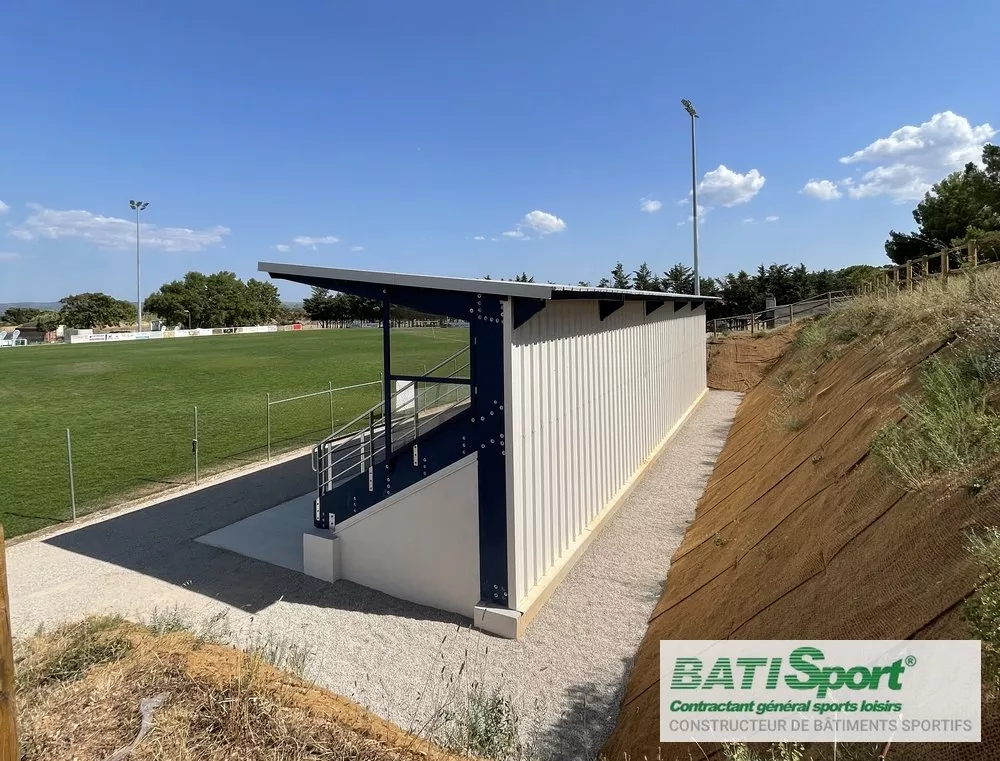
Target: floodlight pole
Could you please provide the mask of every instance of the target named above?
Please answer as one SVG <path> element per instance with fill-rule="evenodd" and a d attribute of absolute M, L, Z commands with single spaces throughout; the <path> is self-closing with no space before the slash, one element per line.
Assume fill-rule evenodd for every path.
<path fill-rule="evenodd" d="M 139 216 L 141 211 L 145 210 L 149 204 L 147 202 L 135 200 L 130 200 L 130 208 L 136 212 L 136 264 L 137 286 L 137 332 L 141 332 L 142 318 L 142 306 L 140 276 L 140 221 Z"/>
<path fill-rule="evenodd" d="M 691 158 L 692 192 L 693 243 L 693 263 L 694 295 L 700 295 L 699 255 L 698 232 L 697 181 L 696 158 L 696 134 L 695 121 L 699 116 L 690 101 L 682 98 L 681 103 L 691 119 Z"/>

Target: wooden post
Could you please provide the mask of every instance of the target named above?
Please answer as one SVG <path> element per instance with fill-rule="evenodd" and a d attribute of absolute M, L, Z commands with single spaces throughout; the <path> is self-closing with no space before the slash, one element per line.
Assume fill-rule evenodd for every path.
<path fill-rule="evenodd" d="M 14 662 L 9 610 L 9 601 L 7 585 L 5 552 L 3 528 L 0 524 L 0 761 L 17 761 L 19 757 L 19 745 L 17 735 L 17 717 L 14 687 Z"/>
<path fill-rule="evenodd" d="M 941 258 L 941 266 L 942 278 L 946 278 L 948 276 L 949 266 L 949 259 L 947 251 L 942 251 L 940 258 Z"/>
<path fill-rule="evenodd" d="M 970 241 L 968 245 L 968 255 L 970 263 L 970 268 L 976 268 L 978 265 L 978 256 L 977 243 L 974 241 Z"/>
<path fill-rule="evenodd" d="M 908 261 L 906 264 L 906 280 L 907 290 L 912 290 L 912 274 L 913 276 L 912 262 Z"/>

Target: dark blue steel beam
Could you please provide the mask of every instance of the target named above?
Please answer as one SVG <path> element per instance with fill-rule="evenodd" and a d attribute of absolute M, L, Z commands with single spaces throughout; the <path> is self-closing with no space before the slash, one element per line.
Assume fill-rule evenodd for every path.
<path fill-rule="evenodd" d="M 504 407 L 504 339 L 502 297 L 476 294 L 475 312 L 470 317 L 470 354 L 472 442 L 478 453 L 478 484 L 481 597 L 483 601 L 505 607 L 509 606 L 507 542 L 507 514 Z"/>
<path fill-rule="evenodd" d="M 392 380 L 419 382 L 466 385 L 470 385 L 472 381 L 468 378 L 441 376 L 415 375 L 400 374 L 393 374 L 388 377 Z"/>
<path fill-rule="evenodd" d="M 303 276 L 305 277 L 287 278 L 291 281 L 357 296 L 381 302 L 387 296 L 392 304 L 406 307 L 432 314 L 441 315 L 461 320 L 470 320 L 475 313 L 476 299 L 472 293 L 397 286 L 389 286 L 328 278 Z"/>
<path fill-rule="evenodd" d="M 517 329 L 545 307 L 545 300 L 537 299 L 512 298 L 512 310 L 513 318 L 512 325 L 513 329 Z"/>
<path fill-rule="evenodd" d="M 625 302 L 621 300 L 615 301 L 602 299 L 598 301 L 599 309 L 599 317 L 601 321 L 605 320 L 609 316 L 623 307 Z"/>

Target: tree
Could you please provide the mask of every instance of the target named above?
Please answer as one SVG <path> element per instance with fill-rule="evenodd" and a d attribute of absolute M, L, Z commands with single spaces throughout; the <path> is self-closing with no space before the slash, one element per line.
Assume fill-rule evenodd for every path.
<path fill-rule="evenodd" d="M 634 289 L 645 291 L 658 291 L 661 289 L 659 280 L 645 261 L 634 273 L 633 284 Z"/>
<path fill-rule="evenodd" d="M 18 326 L 29 322 L 41 314 L 41 310 L 31 307 L 20 307 L 12 306 L 6 308 L 6 311 L 0 315 L 0 324 L 8 324 Z"/>
<path fill-rule="evenodd" d="M 693 286 L 694 282 L 692 269 L 678 262 L 668 270 L 664 272 L 664 276 L 660 282 L 662 288 L 668 292 L 676 293 L 693 294 L 694 290 Z"/>
<path fill-rule="evenodd" d="M 514 282 L 533 283 L 534 281 L 534 277 L 529 277 L 526 273 L 522 271 L 520 275 L 515 276 Z"/>
<path fill-rule="evenodd" d="M 611 272 L 612 278 L 612 287 L 619 289 L 631 289 L 631 280 L 629 274 L 626 273 L 621 262 L 619 261 Z"/>
<path fill-rule="evenodd" d="M 314 287 L 310 295 L 303 302 L 303 308 L 309 319 L 315 322 L 320 322 L 324 327 L 328 327 L 333 318 L 331 313 L 333 304 L 333 296 L 324 288 Z"/>
<path fill-rule="evenodd" d="M 47 311 L 38 313 L 35 317 L 35 325 L 37 330 L 47 333 L 56 330 L 61 323 L 61 318 L 58 312 Z"/>
<path fill-rule="evenodd" d="M 283 310 L 277 287 L 272 283 L 251 279 L 245 283 L 232 272 L 223 271 L 209 275 L 193 271 L 187 273 L 183 279 L 164 284 L 156 293 L 150 295 L 144 302 L 145 311 L 158 316 L 169 324 L 186 325 L 190 321 L 191 327 L 233 327 L 241 325 L 257 325 L 274 322 L 282 315 Z"/>
<path fill-rule="evenodd" d="M 251 278 L 246 283 L 242 291 L 238 308 L 238 323 L 245 325 L 260 325 L 275 322 L 284 312 L 277 287 L 272 283 Z"/>
<path fill-rule="evenodd" d="M 89 292 L 65 297 L 60 302 L 62 306 L 59 313 L 62 323 L 71 328 L 96 328 L 108 326 L 117 326 L 123 323 L 134 322 L 136 318 L 136 306 L 130 302 L 116 299 L 106 294 Z"/>
<path fill-rule="evenodd" d="M 971 162 L 961 170 L 950 174 L 932 187 L 917 205 L 912 214 L 919 229 L 913 233 L 902 233 L 892 230 L 884 246 L 888 257 L 897 264 L 939 252 L 964 241 L 972 230 L 983 233 L 1000 231 L 1000 147 L 987 144 L 982 151 L 982 168 Z"/>

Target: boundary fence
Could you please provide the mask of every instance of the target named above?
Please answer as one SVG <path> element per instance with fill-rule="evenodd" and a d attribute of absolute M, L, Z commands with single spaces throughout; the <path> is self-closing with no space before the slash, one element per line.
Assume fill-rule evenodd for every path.
<path fill-rule="evenodd" d="M 778 305 L 754 312 L 710 320 L 707 327 L 713 335 L 723 332 L 748 331 L 752 334 L 760 330 L 771 329 L 790 324 L 796 320 L 803 319 L 826 313 L 836 304 L 854 297 L 852 292 L 844 290 L 829 292 L 790 304 Z"/>
<path fill-rule="evenodd" d="M 938 253 L 921 257 L 898 265 L 886 267 L 861 289 L 861 294 L 888 294 L 890 290 L 911 289 L 920 285 L 922 281 L 939 277 L 945 280 L 953 273 L 964 273 L 979 267 L 997 264 L 998 258 L 997 253 L 992 247 L 986 254 L 980 253 L 978 241 L 971 242 L 955 248 L 942 248 Z"/>
<path fill-rule="evenodd" d="M 316 441 L 315 415 L 317 408 L 305 409 L 309 430 L 303 430 L 292 436 L 278 441 L 272 436 L 273 408 L 302 402 L 324 396 L 329 398 L 329 428 L 331 432 L 336 431 L 338 421 L 335 405 L 335 394 L 342 392 L 382 385 L 383 379 L 358 384 L 336 387 L 330 382 L 328 388 L 318 391 L 274 400 L 269 392 L 265 394 L 266 442 L 264 447 L 258 446 L 256 451 L 266 450 L 265 456 L 259 454 L 250 460 L 233 458 L 232 464 L 211 469 L 212 474 L 222 473 L 258 462 L 263 463 L 270 462 L 273 456 L 303 449 L 303 455 Z M 72 521 L 76 522 L 78 516 L 77 483 L 73 450 L 73 436 L 70 428 L 65 428 L 65 445 L 67 492 Z M 202 472 L 200 453 L 202 443 L 199 430 L 199 406 L 191 406 L 190 466 L 193 471 L 193 485 L 199 485 Z M 115 499 L 127 500 L 136 496 L 125 493 L 116 495 Z M 103 501 L 90 506 L 88 512 L 104 507 Z M 293 443 L 300 437 L 306 437 L 308 442 L 297 446 Z M 151 496 L 158 492 L 154 491 L 137 496 Z M 346 414 L 354 416 L 355 409 Z M 175 482 L 174 486 L 184 485 Z M 174 475 L 183 476 L 182 472 Z"/>

